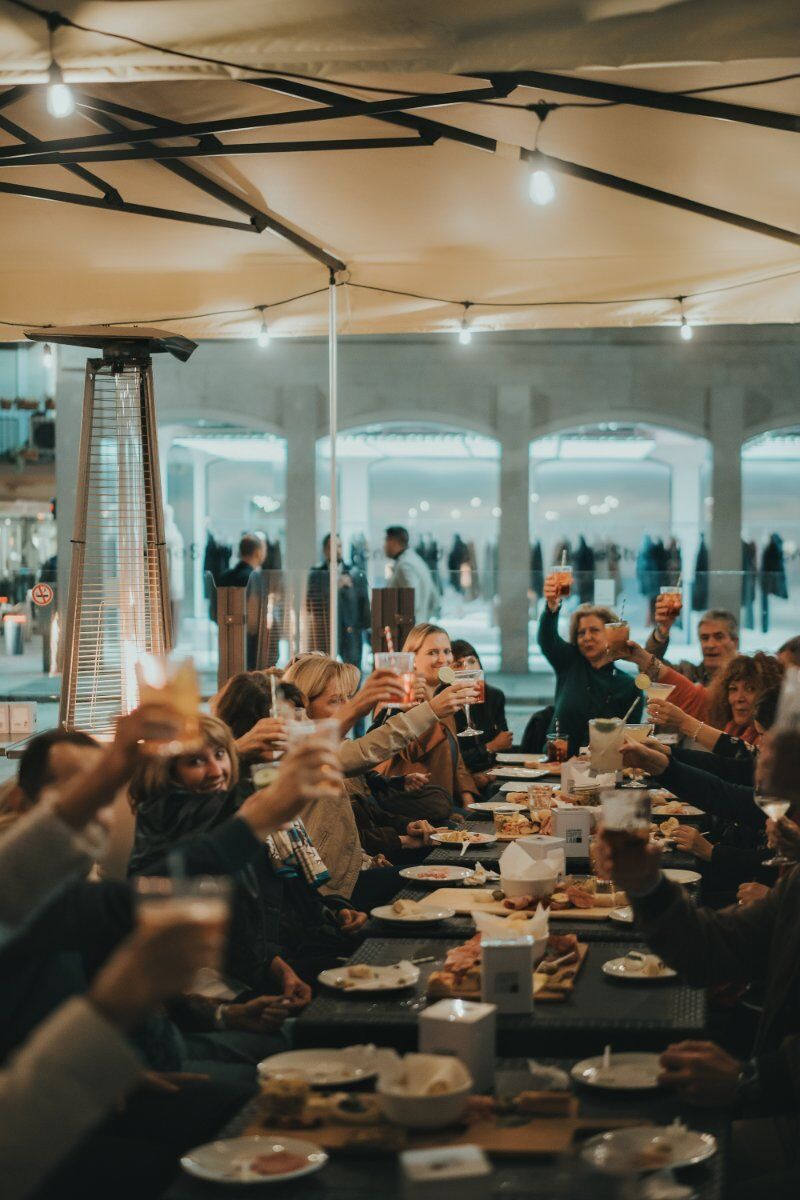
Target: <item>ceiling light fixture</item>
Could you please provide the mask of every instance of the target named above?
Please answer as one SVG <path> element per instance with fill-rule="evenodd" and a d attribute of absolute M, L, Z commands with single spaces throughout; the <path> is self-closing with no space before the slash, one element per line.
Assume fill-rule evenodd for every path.
<path fill-rule="evenodd" d="M 680 306 L 681 313 L 680 316 L 680 335 L 683 341 L 690 341 L 693 337 L 693 327 L 683 310 L 684 297 L 680 296 L 677 300 Z"/>
<path fill-rule="evenodd" d="M 260 348 L 266 348 L 270 345 L 271 335 L 265 319 L 263 315 L 266 306 L 261 305 L 256 308 L 262 315 L 260 326 L 257 336 L 257 343 Z"/>
<path fill-rule="evenodd" d="M 461 323 L 458 335 L 458 340 L 461 345 L 470 345 L 472 338 L 472 332 L 468 323 L 468 310 L 470 306 L 468 302 L 464 302 L 464 314 Z"/>

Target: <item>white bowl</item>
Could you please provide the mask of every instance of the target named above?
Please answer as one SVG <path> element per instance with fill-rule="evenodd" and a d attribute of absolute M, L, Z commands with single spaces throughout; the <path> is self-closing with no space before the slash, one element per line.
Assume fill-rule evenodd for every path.
<path fill-rule="evenodd" d="M 433 1129 L 446 1127 L 457 1123 L 464 1113 L 473 1084 L 471 1078 L 457 1090 L 433 1095 L 412 1095 L 393 1086 L 378 1084 L 377 1089 L 384 1115 L 391 1122 L 408 1128 Z"/>
<path fill-rule="evenodd" d="M 508 897 L 530 896 L 535 899 L 541 899 L 550 896 L 557 888 L 557 876 L 554 871 L 553 874 L 541 879 L 531 880 L 519 880 L 509 879 L 501 875 L 500 887 Z"/>

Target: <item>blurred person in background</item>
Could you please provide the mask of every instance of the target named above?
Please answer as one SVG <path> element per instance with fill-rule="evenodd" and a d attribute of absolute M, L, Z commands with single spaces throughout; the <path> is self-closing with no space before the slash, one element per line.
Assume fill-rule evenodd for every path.
<path fill-rule="evenodd" d="M 385 530 L 384 552 L 393 564 L 386 586 L 396 588 L 412 588 L 415 594 L 414 603 L 415 620 L 419 624 L 429 622 L 436 616 L 439 606 L 439 596 L 428 566 L 419 554 L 409 547 L 409 531 L 404 526 L 390 526 Z"/>
<path fill-rule="evenodd" d="M 368 581 L 365 574 L 354 565 L 344 563 L 341 542 L 337 537 L 337 568 L 338 594 L 337 608 L 338 630 L 338 654 L 342 661 L 361 668 L 365 633 L 371 629 L 371 613 Z M 330 581 L 331 539 L 329 533 L 322 541 L 323 560 L 309 572 L 306 597 L 306 607 L 309 618 L 309 648 L 328 654 L 330 650 Z"/>

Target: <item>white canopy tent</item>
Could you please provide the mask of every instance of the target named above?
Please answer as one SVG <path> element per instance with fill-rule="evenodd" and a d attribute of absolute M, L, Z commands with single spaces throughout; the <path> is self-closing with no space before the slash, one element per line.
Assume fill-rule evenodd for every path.
<path fill-rule="evenodd" d="M 794 0 L 494 0 L 390 0 L 293 0 L 176 0 L 113 3 L 64 0 L 54 20 L 25 0 L 0 2 L 0 333 L 9 340 L 50 324 L 151 323 L 194 337 L 256 337 L 263 322 L 274 336 L 361 333 L 669 324 L 792 322 L 800 315 L 799 155 L 800 29 Z M 46 111 L 45 86 L 53 59 L 74 91 L 76 111 L 60 121 Z M 533 169 L 550 173 L 556 198 L 544 208 L 530 203 L 529 184 Z M 331 338 L 331 446 L 335 462 L 335 338 Z"/>

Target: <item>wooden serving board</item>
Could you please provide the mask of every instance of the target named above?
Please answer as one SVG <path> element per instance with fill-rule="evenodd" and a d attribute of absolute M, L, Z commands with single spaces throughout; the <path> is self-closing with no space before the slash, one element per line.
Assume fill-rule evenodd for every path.
<path fill-rule="evenodd" d="M 481 901 L 478 895 L 491 895 L 490 889 L 446 888 L 439 888 L 429 894 L 420 903 L 450 908 L 459 913 L 471 915 L 478 912 L 505 917 L 509 916 L 512 910 L 505 908 L 503 901 Z M 608 919 L 611 908 L 623 906 L 629 903 L 623 893 L 617 893 L 617 903 L 609 907 L 583 908 L 573 907 L 554 911 L 548 910 L 550 920 L 563 919 L 599 921 Z"/>
<path fill-rule="evenodd" d="M 579 961 L 572 969 L 574 973 L 571 978 L 560 987 L 552 987 L 553 976 L 537 970 L 533 975 L 533 985 L 534 997 L 537 1002 L 554 1003 L 559 1003 L 564 1001 L 572 990 L 576 979 L 583 965 L 589 948 L 586 943 L 578 943 L 577 951 Z M 481 1000 L 481 990 L 479 986 L 477 989 L 468 988 L 450 990 L 445 997 L 436 990 L 433 995 L 429 995 L 429 999 L 456 998 L 477 1001 Z"/>
<path fill-rule="evenodd" d="M 511 1114 L 469 1122 L 464 1121 L 440 1130 L 408 1130 L 383 1121 L 370 1125 L 349 1125 L 331 1121 L 309 1128 L 275 1128 L 256 1120 L 244 1131 L 245 1135 L 273 1136 L 276 1140 L 292 1135 L 307 1137 L 329 1153 L 394 1155 L 398 1149 L 422 1149 L 443 1146 L 478 1145 L 488 1154 L 498 1157 L 549 1157 L 569 1152 L 576 1132 L 642 1123 L 639 1119 L 595 1120 L 579 1117 L 578 1099 L 572 1096 L 570 1116 L 546 1117 Z M 367 1147 L 360 1146 L 354 1136 L 360 1130 L 367 1130 L 377 1135 L 386 1134 L 386 1144 Z"/>

